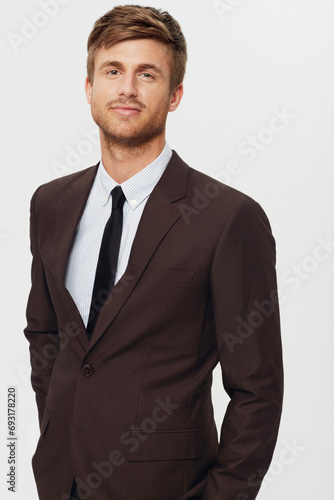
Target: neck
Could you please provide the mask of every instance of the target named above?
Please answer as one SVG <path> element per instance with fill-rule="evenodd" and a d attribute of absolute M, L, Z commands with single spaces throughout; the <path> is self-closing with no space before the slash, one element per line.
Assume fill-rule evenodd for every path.
<path fill-rule="evenodd" d="M 102 158 L 103 164 L 107 172 L 119 185 L 143 169 L 157 158 L 163 150 L 165 145 L 165 134 L 162 135 L 151 140 L 151 141 L 136 147 L 131 147 L 113 143 L 112 145 L 100 132 Z"/>

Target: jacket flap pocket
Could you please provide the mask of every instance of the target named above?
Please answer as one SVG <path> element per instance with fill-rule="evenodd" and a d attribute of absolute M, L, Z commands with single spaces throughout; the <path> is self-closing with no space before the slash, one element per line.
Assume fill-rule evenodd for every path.
<path fill-rule="evenodd" d="M 142 461 L 182 460 L 187 459 L 195 459 L 200 457 L 203 453 L 204 446 L 203 433 L 203 429 L 185 429 L 185 430 L 148 432 L 128 430 L 126 431 L 127 439 L 128 446 L 125 453 L 126 458 L 129 462 Z"/>

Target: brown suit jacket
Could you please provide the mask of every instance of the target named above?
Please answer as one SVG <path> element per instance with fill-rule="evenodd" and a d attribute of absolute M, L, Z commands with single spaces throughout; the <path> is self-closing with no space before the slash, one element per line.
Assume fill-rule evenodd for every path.
<path fill-rule="evenodd" d="M 280 419 L 282 398 L 282 363 L 275 272 L 275 244 L 266 215 L 258 204 L 245 195 L 187 166 L 174 151 L 170 163 L 146 204 L 133 245 L 127 269 L 102 309 L 90 342 L 79 313 L 63 281 L 72 242 L 97 170 L 96 166 L 41 186 L 32 197 L 31 212 L 32 287 L 28 302 L 26 336 L 30 343 L 32 380 L 40 416 L 41 435 L 32 463 L 41 500 L 67 500 L 74 475 L 83 499 L 100 500 L 243 500 L 254 499 L 273 453 Z M 224 387 L 230 399 L 218 441 L 211 399 L 212 371 L 219 361 L 222 369 Z"/>

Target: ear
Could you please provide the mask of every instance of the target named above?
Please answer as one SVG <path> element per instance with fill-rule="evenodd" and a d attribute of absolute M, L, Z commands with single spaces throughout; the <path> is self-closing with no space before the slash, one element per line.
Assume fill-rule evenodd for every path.
<path fill-rule="evenodd" d="M 169 112 L 175 111 L 178 107 L 181 101 L 183 96 L 184 90 L 183 83 L 179 84 L 173 92 L 170 99 Z"/>
<path fill-rule="evenodd" d="M 93 86 L 88 77 L 86 77 L 85 84 L 85 89 L 87 100 L 87 101 L 90 105 L 92 102 L 92 92 Z"/>

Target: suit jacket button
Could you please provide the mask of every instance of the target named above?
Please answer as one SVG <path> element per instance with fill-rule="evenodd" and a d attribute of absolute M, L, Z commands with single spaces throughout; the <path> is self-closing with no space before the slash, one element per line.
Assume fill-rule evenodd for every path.
<path fill-rule="evenodd" d="M 87 364 L 82 367 L 82 372 L 86 377 L 87 375 L 87 377 L 92 375 L 93 373 L 93 369 L 91 365 Z"/>

